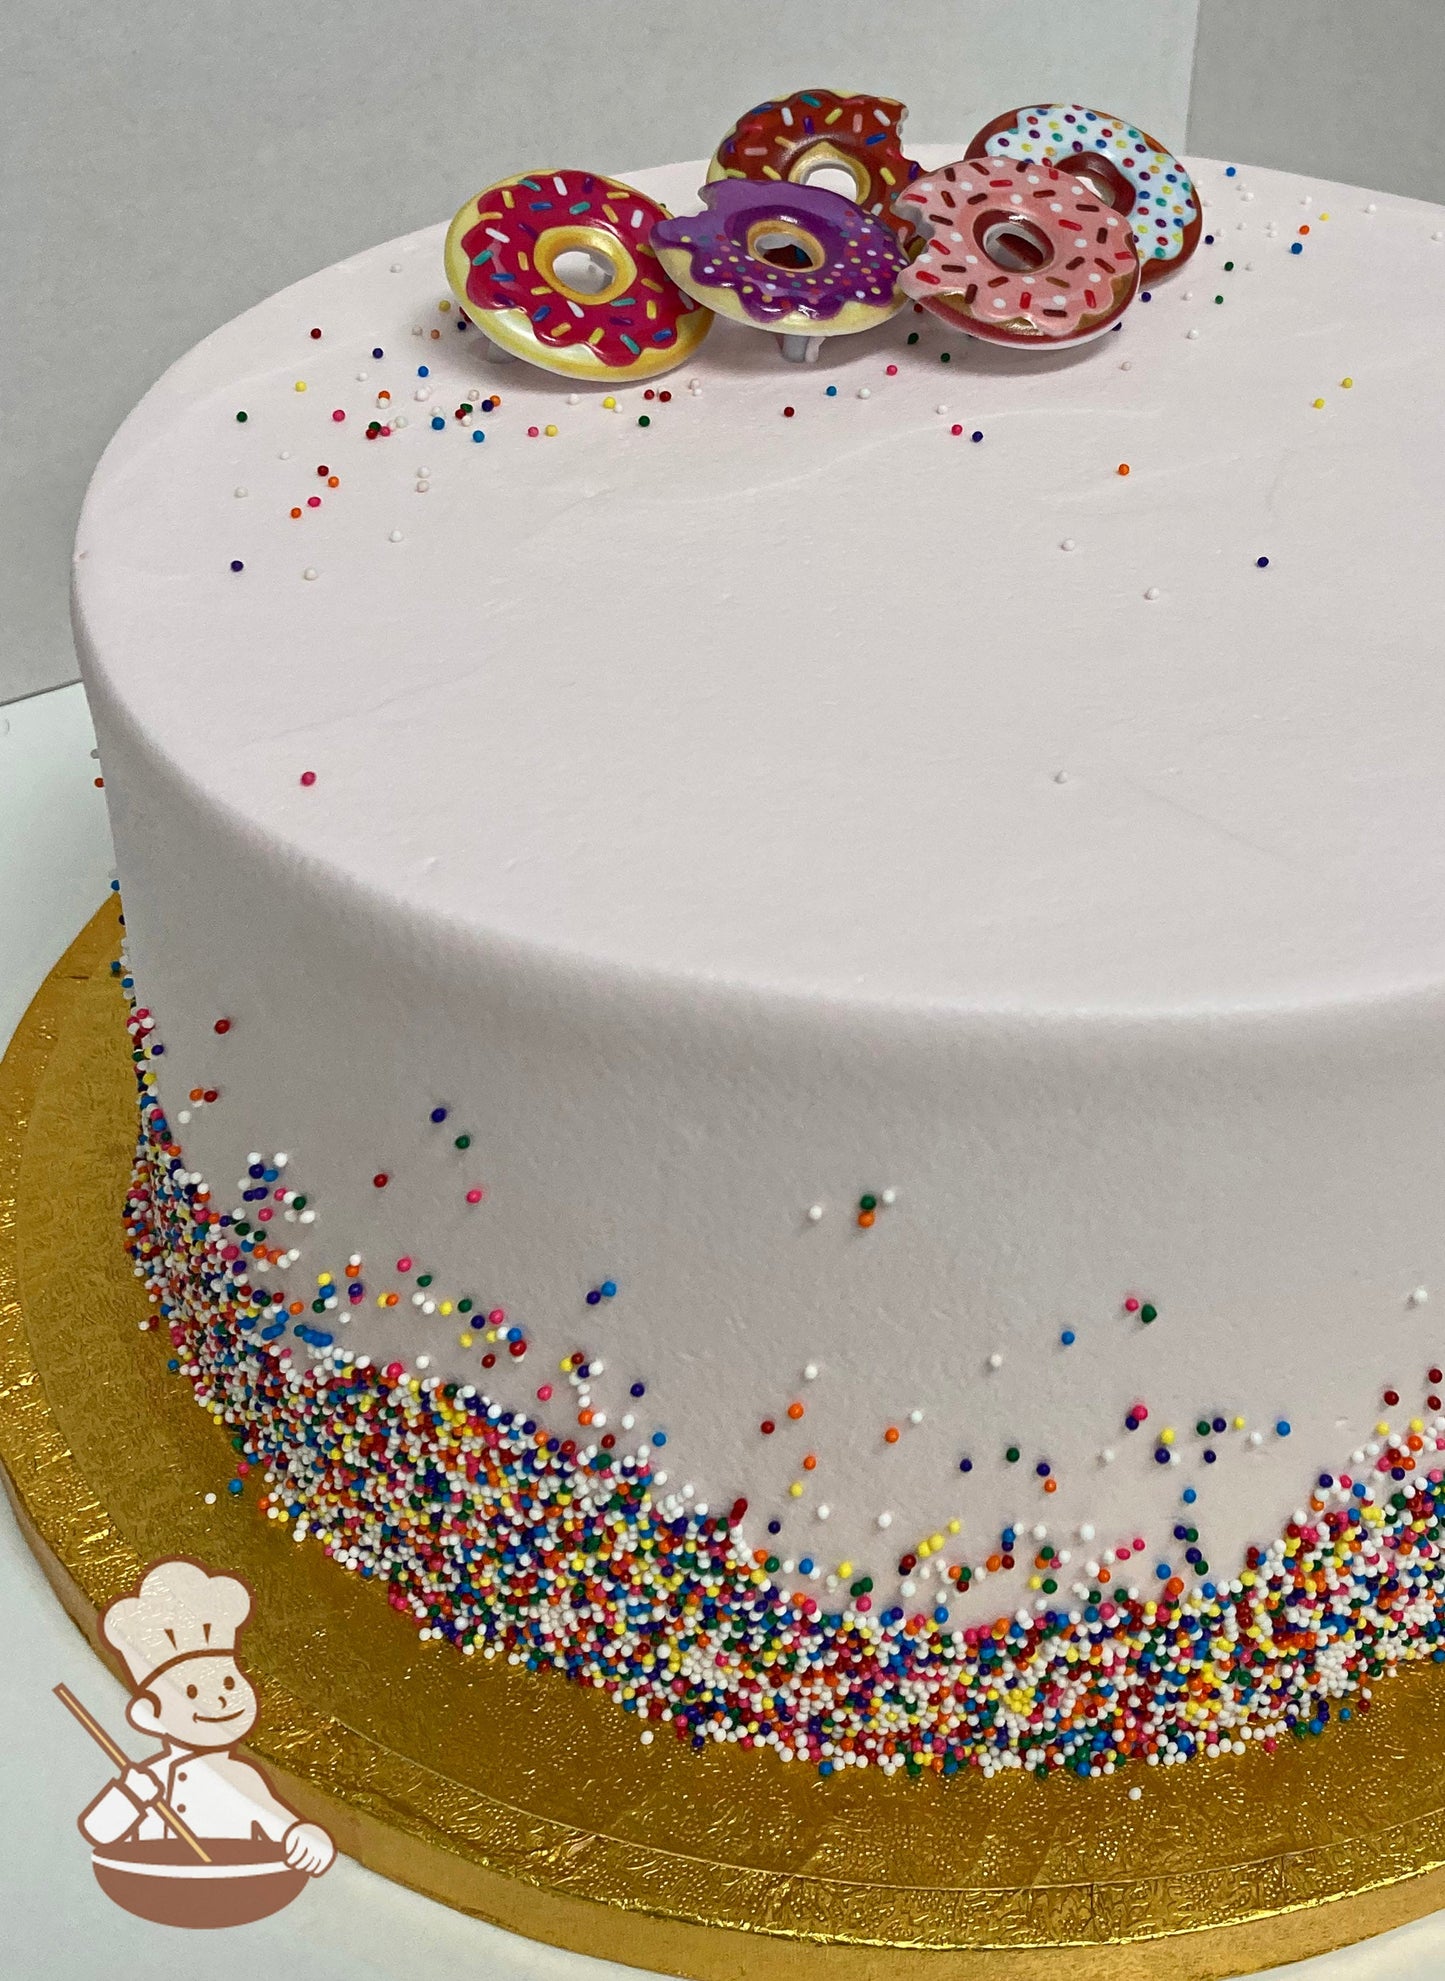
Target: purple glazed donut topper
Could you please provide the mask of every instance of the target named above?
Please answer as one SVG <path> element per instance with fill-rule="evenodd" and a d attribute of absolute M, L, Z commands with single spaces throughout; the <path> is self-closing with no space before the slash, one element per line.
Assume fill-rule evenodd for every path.
<path fill-rule="evenodd" d="M 893 316 L 906 300 L 896 283 L 908 260 L 893 232 L 845 197 L 822 188 L 724 178 L 702 187 L 705 212 L 658 222 L 650 243 L 671 279 L 690 296 L 738 322 L 781 333 L 786 357 L 815 359 L 822 337 L 866 331 Z"/>

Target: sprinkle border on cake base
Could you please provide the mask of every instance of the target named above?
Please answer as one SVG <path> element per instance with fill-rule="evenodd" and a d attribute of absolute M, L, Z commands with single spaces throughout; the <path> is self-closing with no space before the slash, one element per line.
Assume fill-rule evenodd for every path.
<path fill-rule="evenodd" d="M 153 1023 L 133 1002 L 130 1029 L 139 1090 L 140 1134 L 125 1214 L 127 1248 L 196 1399 L 229 1433 L 238 1456 L 232 1492 L 262 1473 L 261 1510 L 356 1575 L 385 1582 L 388 1600 L 430 1639 L 604 1690 L 640 1721 L 645 1744 L 660 1725 L 696 1749 L 712 1741 L 764 1748 L 828 1774 L 847 1766 L 955 1774 L 961 1769 L 1110 1776 L 1130 1764 L 1167 1765 L 1314 1734 L 1369 1710 L 1372 1682 L 1401 1662 L 1443 1661 L 1445 1415 L 1420 1418 L 1359 1476 L 1319 1474 L 1300 1519 L 1226 1582 L 1193 1591 L 1173 1582 L 1155 1599 L 1125 1597 L 961 1627 L 856 1601 L 827 1610 L 812 1593 L 788 1589 L 738 1538 L 734 1519 L 692 1509 L 671 1518 L 653 1499 L 650 1459 L 578 1446 L 474 1388 L 351 1357 L 274 1290 L 256 1285 L 247 1266 L 259 1242 L 245 1215 L 218 1209 L 202 1176 L 188 1169 L 155 1090 Z M 298 1335 L 313 1359 L 299 1364 L 286 1334 Z"/>

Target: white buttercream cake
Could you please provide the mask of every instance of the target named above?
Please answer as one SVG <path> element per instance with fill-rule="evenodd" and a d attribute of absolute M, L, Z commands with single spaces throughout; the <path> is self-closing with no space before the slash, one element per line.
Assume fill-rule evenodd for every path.
<path fill-rule="evenodd" d="M 769 336 L 720 320 L 682 368 L 642 386 L 592 386 L 488 357 L 445 287 L 438 227 L 354 256 L 250 310 L 175 364 L 124 425 L 99 466 L 79 527 L 74 614 L 116 835 L 143 1109 L 129 1235 L 184 1378 L 244 1436 L 239 1498 L 297 1526 L 463 1652 L 562 1668 L 684 1739 L 734 1738 L 813 1763 L 1113 1769 L 1323 1725 L 1397 1658 L 1439 1655 L 1443 1329 L 1429 1294 L 1445 1275 L 1445 690 L 1440 651 L 1442 213 L 1419 202 L 1204 162 L 1199 253 L 1095 343 L 1042 358 L 989 347 L 914 309 L 792 366 Z M 696 210 L 703 165 L 627 175 L 675 212 Z"/>

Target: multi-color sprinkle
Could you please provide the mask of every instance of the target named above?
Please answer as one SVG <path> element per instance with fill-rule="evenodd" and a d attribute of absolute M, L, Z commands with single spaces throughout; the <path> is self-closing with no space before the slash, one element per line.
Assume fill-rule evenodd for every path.
<path fill-rule="evenodd" d="M 1312 1734 L 1369 1707 L 1373 1681 L 1398 1663 L 1445 1656 L 1444 1421 L 1439 1394 L 1423 1399 L 1430 1415 L 1373 1447 L 1362 1471 L 1318 1475 L 1298 1518 L 1227 1581 L 1187 1585 L 1162 1562 L 1153 1597 L 1112 1593 L 1101 1563 L 1082 1603 L 951 1629 L 945 1610 L 872 1609 L 872 1578 L 861 1574 L 831 1607 L 784 1578 L 778 1558 L 743 1544 L 744 1499 L 722 1514 L 657 1498 L 652 1454 L 666 1437 L 619 1454 L 611 1435 L 587 1446 L 475 1389 L 348 1355 L 330 1318 L 366 1295 L 361 1257 L 321 1275 L 309 1304 L 260 1284 L 267 1268 L 298 1256 L 266 1239 L 264 1219 L 308 1220 L 307 1198 L 286 1179 L 286 1158 L 253 1155 L 240 1204 L 225 1212 L 184 1158 L 155 1092 L 155 1018 L 137 1006 L 129 1022 L 140 1087 L 141 1133 L 125 1218 L 130 1252 L 198 1402 L 233 1433 L 236 1497 L 259 1469 L 264 1512 L 319 1542 L 344 1569 L 385 1582 L 391 1606 L 464 1653 L 562 1672 L 695 1747 L 726 1740 L 833 1771 L 844 1766 L 1110 1775 L 1129 1763 L 1166 1764 Z M 1033 1584 L 1051 1596 L 1065 1557 L 1007 1528 L 985 1570 L 1009 1569 L 1032 1552 Z M 1193 1527 L 1174 1528 L 1195 1573 L 1207 1571 Z M 574 1355 L 564 1367 L 580 1399 L 591 1369 Z M 489 1338 L 511 1333 L 494 1309 Z"/>

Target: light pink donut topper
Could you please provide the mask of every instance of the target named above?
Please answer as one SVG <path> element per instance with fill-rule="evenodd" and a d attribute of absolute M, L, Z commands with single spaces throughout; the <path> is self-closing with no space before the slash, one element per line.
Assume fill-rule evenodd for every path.
<path fill-rule="evenodd" d="M 923 250 L 900 276 L 900 287 L 926 307 L 974 337 L 1019 348 L 1052 349 L 1083 342 L 1114 326 L 1140 286 L 1140 266 L 1129 224 L 1088 183 L 1047 162 L 983 156 L 958 162 L 921 176 L 894 199 L 895 210 L 912 219 L 926 240 Z"/>

